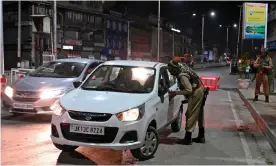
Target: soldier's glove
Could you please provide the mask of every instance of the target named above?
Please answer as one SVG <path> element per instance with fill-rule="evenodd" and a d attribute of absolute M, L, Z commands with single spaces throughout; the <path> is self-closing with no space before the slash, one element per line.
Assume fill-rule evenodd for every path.
<path fill-rule="evenodd" d="M 176 96 L 176 92 L 174 91 L 170 91 L 169 94 L 169 98 L 174 98 Z"/>

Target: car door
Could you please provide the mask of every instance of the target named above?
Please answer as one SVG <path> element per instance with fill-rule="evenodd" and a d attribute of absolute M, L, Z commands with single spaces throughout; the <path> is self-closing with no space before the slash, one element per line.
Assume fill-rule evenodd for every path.
<path fill-rule="evenodd" d="M 170 122 L 176 118 L 178 114 L 179 109 L 181 104 L 181 101 L 184 100 L 184 96 L 180 95 L 175 96 L 172 100 L 171 98 L 169 101 L 169 111 L 168 116 L 169 122 Z M 172 91 L 178 91 L 179 89 L 177 82 L 177 80 L 175 76 L 171 75 L 169 71 L 168 70 L 167 68 L 166 70 L 168 75 L 169 85 L 169 90 Z"/>
<path fill-rule="evenodd" d="M 159 127 L 160 128 L 164 126 L 168 123 L 168 113 L 169 103 L 168 86 L 167 82 L 168 83 L 166 71 L 166 67 L 164 66 L 165 67 L 161 67 L 160 70 L 158 82 L 158 89 L 159 101 L 157 109 L 157 123 Z M 164 89 L 163 93 L 160 93 L 160 89 Z"/>

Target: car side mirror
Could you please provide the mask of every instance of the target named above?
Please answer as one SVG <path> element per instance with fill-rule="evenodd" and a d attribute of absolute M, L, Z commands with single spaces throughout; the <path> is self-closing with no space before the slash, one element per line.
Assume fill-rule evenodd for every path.
<path fill-rule="evenodd" d="M 73 85 L 76 89 L 77 88 L 83 83 L 80 81 L 75 81 L 74 83 L 73 81 Z"/>

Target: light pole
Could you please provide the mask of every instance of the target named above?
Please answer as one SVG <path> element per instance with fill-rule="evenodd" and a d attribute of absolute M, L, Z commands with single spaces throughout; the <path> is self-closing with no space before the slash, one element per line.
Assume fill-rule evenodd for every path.
<path fill-rule="evenodd" d="M 236 60 L 238 58 L 239 48 L 240 34 L 241 29 L 240 31 L 241 27 L 241 21 L 243 6 L 241 5 L 237 6 L 240 8 L 240 14 L 239 18 L 238 31 L 237 43 L 236 54 Z"/>
<path fill-rule="evenodd" d="M 204 55 L 204 26 L 205 18 L 206 14 L 202 14 L 201 17 L 202 15 L 202 36 L 201 40 L 202 48 L 202 55 Z M 209 13 L 211 17 L 215 17 L 215 15 L 216 15 L 214 11 Z M 196 13 L 193 13 L 194 18 L 196 15 Z"/>
<path fill-rule="evenodd" d="M 18 3 L 18 37 L 17 41 L 18 39 L 17 43 L 18 41 L 17 48 L 18 48 L 17 51 L 17 60 L 18 58 L 17 63 L 17 67 L 20 68 L 21 54 L 21 0 L 19 0 Z"/>
<path fill-rule="evenodd" d="M 57 59 L 57 7 L 56 0 L 54 0 L 53 4 L 54 2 L 53 8 L 54 6 L 53 15 L 53 25 L 54 23 L 53 30 L 53 44 L 54 48 L 53 50 L 55 59 Z"/>
<path fill-rule="evenodd" d="M 160 0 L 158 0 L 158 29 L 157 44 L 157 60 L 159 63 L 160 53 Z"/>
<path fill-rule="evenodd" d="M 4 42 L 3 35 L 3 8 L 2 4 L 3 6 L 3 2 L 4 1 L 0 0 L 0 74 L 1 84 L 2 82 L 2 78 L 4 74 L 4 45 L 3 40 Z"/>
<path fill-rule="evenodd" d="M 172 37 L 172 50 L 173 58 L 175 54 L 174 49 L 174 36 L 175 32 L 180 33 L 181 31 L 179 29 L 171 28 L 172 32 L 173 30 Z"/>
<path fill-rule="evenodd" d="M 131 54 L 131 50 L 130 35 L 130 23 L 133 23 L 135 21 L 127 21 L 128 25 L 128 29 L 127 40 L 127 59 L 130 59 Z"/>
<path fill-rule="evenodd" d="M 227 43 L 226 47 L 227 45 L 227 55 L 229 52 L 229 27 L 232 27 L 230 26 L 225 26 L 227 30 L 226 43 Z M 236 28 L 237 28 L 237 24 L 233 24 L 233 27 Z M 219 25 L 220 28 L 224 27 L 222 26 L 224 25 Z"/>

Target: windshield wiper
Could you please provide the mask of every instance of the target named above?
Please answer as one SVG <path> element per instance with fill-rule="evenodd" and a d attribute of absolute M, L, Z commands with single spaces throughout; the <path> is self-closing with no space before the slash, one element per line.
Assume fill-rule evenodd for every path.
<path fill-rule="evenodd" d="M 148 91 L 142 90 L 125 90 L 126 93 L 148 93 Z"/>
<path fill-rule="evenodd" d="M 85 90 L 89 90 L 104 91 L 122 91 L 120 90 L 112 87 L 106 86 L 108 87 L 92 87 L 94 88 L 90 87 L 92 88 L 87 87 L 83 87 L 81 88 Z"/>

